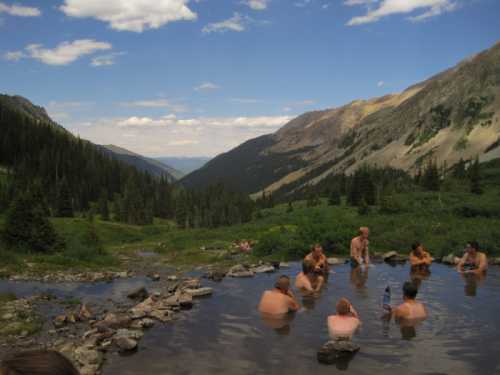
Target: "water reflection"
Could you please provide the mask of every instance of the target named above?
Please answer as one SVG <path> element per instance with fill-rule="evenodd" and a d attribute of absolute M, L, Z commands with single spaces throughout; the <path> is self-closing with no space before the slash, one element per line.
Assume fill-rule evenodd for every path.
<path fill-rule="evenodd" d="M 318 296 L 313 294 L 309 294 L 304 294 L 302 298 L 302 306 L 307 310 L 313 310 L 315 307 Z"/>
<path fill-rule="evenodd" d="M 477 294 L 477 290 L 478 286 L 482 285 L 486 277 L 485 273 L 478 274 L 472 273 L 461 273 L 463 279 L 465 283 L 464 288 L 465 296 L 471 297 L 475 297 Z"/>
<path fill-rule="evenodd" d="M 366 283 L 368 279 L 369 267 L 360 266 L 356 266 L 358 267 L 352 268 L 351 273 L 350 280 L 351 278 L 351 284 L 357 288 L 358 289 L 364 289 Z"/>
<path fill-rule="evenodd" d="M 430 277 L 431 273 L 428 267 L 415 267 L 410 269 L 410 278 L 413 283 L 417 286 L 417 289 L 420 289 L 423 280 L 427 280 Z"/>
<path fill-rule="evenodd" d="M 261 313 L 261 317 L 263 324 L 272 329 L 279 335 L 288 336 L 291 330 L 291 324 L 295 317 L 295 313 L 290 313 L 279 315 L 273 315 Z"/>

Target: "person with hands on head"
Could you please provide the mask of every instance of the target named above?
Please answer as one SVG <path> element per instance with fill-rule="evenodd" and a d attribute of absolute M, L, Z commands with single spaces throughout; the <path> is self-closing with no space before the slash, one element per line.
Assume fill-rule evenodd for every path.
<path fill-rule="evenodd" d="M 351 340 L 353 335 L 361 324 L 361 322 L 357 313 L 350 301 L 345 298 L 341 298 L 336 305 L 336 315 L 332 315 L 327 318 L 327 323 L 330 337 L 335 340 L 343 339 L 346 340 Z"/>
<path fill-rule="evenodd" d="M 290 288 L 290 280 L 288 276 L 283 275 L 278 278 L 273 289 L 265 291 L 262 295 L 258 308 L 261 313 L 271 315 L 281 315 L 290 312 L 296 311 L 301 307 Z"/>

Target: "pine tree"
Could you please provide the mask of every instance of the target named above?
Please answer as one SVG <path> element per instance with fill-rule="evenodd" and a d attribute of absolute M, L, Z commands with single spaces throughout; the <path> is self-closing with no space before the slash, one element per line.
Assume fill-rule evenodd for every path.
<path fill-rule="evenodd" d="M 99 213 L 101 217 L 101 220 L 107 221 L 110 220 L 109 210 L 108 203 L 108 198 L 106 190 L 103 189 L 100 196 L 99 201 Z"/>
<path fill-rule="evenodd" d="M 482 194 L 483 192 L 481 185 L 481 179 L 480 168 L 479 159 L 477 156 L 472 164 L 469 169 L 468 174 L 470 185 L 470 189 L 471 193 L 476 194 Z"/>
<path fill-rule="evenodd" d="M 441 182 L 438 168 L 435 162 L 430 161 L 427 166 L 425 170 L 421 179 L 423 187 L 428 190 L 435 191 L 439 191 Z"/>
<path fill-rule="evenodd" d="M 337 188 L 333 188 L 329 195 L 328 205 L 335 206 L 341 205 L 341 197 L 340 190 Z"/>
<path fill-rule="evenodd" d="M 370 212 L 370 208 L 365 199 L 363 197 L 358 207 L 358 214 L 361 215 L 368 215 Z"/>
<path fill-rule="evenodd" d="M 60 183 L 58 191 L 57 200 L 56 217 L 72 217 L 74 216 L 72 200 L 71 195 L 69 188 L 68 181 L 64 177 Z"/>
<path fill-rule="evenodd" d="M 457 178 L 458 179 L 464 179 L 467 175 L 465 166 L 465 162 L 462 157 L 457 164 L 455 166 L 453 170 L 453 177 Z"/>
<path fill-rule="evenodd" d="M 28 193 L 24 193 L 15 199 L 7 213 L 3 236 L 3 241 L 8 248 L 14 248 L 27 251 L 44 252 L 48 252 L 56 248 L 58 244 L 58 238 L 54 228 L 43 212 L 39 204 Z"/>
<path fill-rule="evenodd" d="M 289 213 L 293 212 L 294 209 L 292 201 L 290 200 L 288 203 L 286 212 Z"/>

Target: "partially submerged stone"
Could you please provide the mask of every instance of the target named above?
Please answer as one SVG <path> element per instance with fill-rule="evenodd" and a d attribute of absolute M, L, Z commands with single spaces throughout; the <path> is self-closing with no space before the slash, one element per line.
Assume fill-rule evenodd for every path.
<path fill-rule="evenodd" d="M 332 340 L 334 341 L 329 341 L 320 348 L 317 353 L 317 358 L 320 363 L 329 364 L 333 364 L 340 360 L 351 357 L 357 352 L 359 351 L 360 347 L 352 342 L 351 340 Z"/>
<path fill-rule="evenodd" d="M 231 268 L 226 276 L 239 278 L 246 277 L 253 277 L 255 273 L 251 271 L 242 265 L 236 265 Z"/>
<path fill-rule="evenodd" d="M 128 294 L 127 297 L 130 299 L 142 301 L 148 298 L 149 296 L 149 294 L 144 286 L 137 288 Z"/>
<path fill-rule="evenodd" d="M 456 265 L 460 262 L 460 258 L 456 257 L 453 253 L 448 254 L 450 255 L 444 256 L 441 260 L 441 261 L 443 264 L 452 265 Z"/>
<path fill-rule="evenodd" d="M 272 273 L 276 271 L 275 267 L 268 265 L 262 265 L 252 269 L 251 271 L 255 273 Z"/>
<path fill-rule="evenodd" d="M 331 257 L 327 259 L 328 264 L 331 265 L 341 265 L 345 263 L 345 260 L 339 258 L 333 257 Z"/>
<path fill-rule="evenodd" d="M 113 343 L 117 346 L 120 352 L 124 352 L 131 351 L 136 349 L 138 345 L 137 341 L 131 338 L 122 336 L 120 337 L 116 337 L 113 339 Z"/>
<path fill-rule="evenodd" d="M 200 287 L 202 288 L 192 289 L 185 289 L 184 292 L 192 297 L 208 296 L 209 295 L 213 294 L 213 289 L 209 287 Z"/>

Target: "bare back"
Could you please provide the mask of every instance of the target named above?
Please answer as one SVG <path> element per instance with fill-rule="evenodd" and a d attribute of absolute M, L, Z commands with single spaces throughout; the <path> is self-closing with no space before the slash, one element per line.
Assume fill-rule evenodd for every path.
<path fill-rule="evenodd" d="M 273 315 L 285 314 L 292 310 L 293 310 L 293 301 L 289 296 L 277 291 L 273 290 L 269 290 L 264 292 L 261 298 L 258 309 L 262 313 Z"/>
<path fill-rule="evenodd" d="M 347 316 L 333 315 L 328 317 L 327 321 L 329 334 L 332 339 L 343 338 L 347 338 L 351 339 L 354 333 L 360 325 L 360 321 L 358 318 L 351 316 Z"/>
<path fill-rule="evenodd" d="M 411 302 L 407 301 L 400 305 L 396 310 L 396 318 L 399 319 L 413 320 L 416 319 L 425 319 L 427 316 L 427 312 L 424 305 L 422 303 L 414 301 Z"/>

